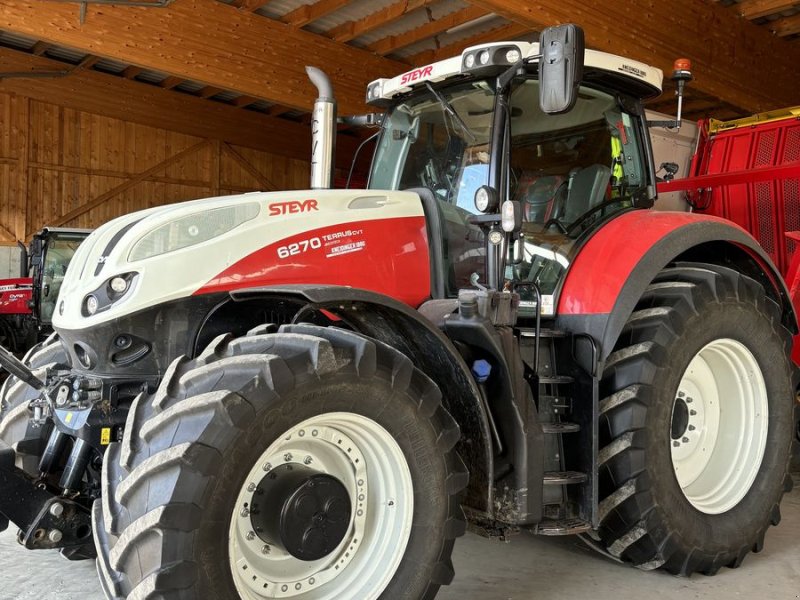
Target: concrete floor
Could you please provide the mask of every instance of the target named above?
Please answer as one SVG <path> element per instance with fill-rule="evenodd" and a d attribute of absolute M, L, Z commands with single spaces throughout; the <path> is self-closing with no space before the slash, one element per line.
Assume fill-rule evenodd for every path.
<path fill-rule="evenodd" d="M 748 556 L 742 568 L 735 570 L 724 569 L 715 577 L 694 576 L 690 578 L 677 578 L 661 572 L 647 573 L 612 562 L 587 549 L 575 538 L 546 539 L 525 534 L 514 537 L 510 543 L 498 543 L 469 534 L 457 542 L 454 559 L 457 575 L 453 584 L 440 592 L 436 600 L 565 600 L 590 598 L 594 600 L 640 600 L 644 597 L 650 598 L 727 600 L 738 599 L 800 600 L 800 477 L 795 476 L 796 488 L 782 503 L 783 523 L 769 532 L 764 553 Z M 0 533 L 0 600 L 104 600 L 96 580 L 93 562 L 69 562 L 52 552 L 27 552 L 16 544 L 13 532 Z"/>

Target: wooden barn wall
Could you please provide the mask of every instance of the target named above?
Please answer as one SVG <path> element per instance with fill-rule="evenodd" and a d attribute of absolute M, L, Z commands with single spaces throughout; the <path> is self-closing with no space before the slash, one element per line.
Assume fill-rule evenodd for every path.
<path fill-rule="evenodd" d="M 17 239 L 24 240 L 45 225 L 93 228 L 119 215 L 153 206 L 209 196 L 257 190 L 299 189 L 308 187 L 310 163 L 246 148 L 232 146 L 218 140 L 206 140 L 179 133 L 71 109 L 14 95 L 0 93 L 0 245 L 14 244 Z"/>

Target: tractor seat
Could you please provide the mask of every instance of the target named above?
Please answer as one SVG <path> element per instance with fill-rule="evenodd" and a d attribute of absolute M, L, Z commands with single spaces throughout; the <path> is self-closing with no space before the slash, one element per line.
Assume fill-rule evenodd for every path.
<path fill-rule="evenodd" d="M 595 164 L 575 171 L 570 177 L 569 186 L 569 192 L 564 210 L 564 214 L 559 216 L 563 223 L 573 223 L 592 208 L 601 204 L 605 199 L 611 175 L 611 169 L 606 165 Z"/>
<path fill-rule="evenodd" d="M 526 174 L 520 179 L 517 190 L 516 199 L 522 206 L 524 220 L 530 222 L 544 223 L 549 216 L 555 196 L 566 178 L 558 175 L 545 175 L 536 177 Z"/>

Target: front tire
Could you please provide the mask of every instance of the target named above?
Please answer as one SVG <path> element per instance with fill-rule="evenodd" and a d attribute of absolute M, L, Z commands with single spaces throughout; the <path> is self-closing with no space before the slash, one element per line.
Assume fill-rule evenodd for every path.
<path fill-rule="evenodd" d="M 732 270 L 709 265 L 688 263 L 664 270 L 644 293 L 607 361 L 601 384 L 599 542 L 609 554 L 644 569 L 663 568 L 675 574 L 716 573 L 722 566 L 737 567 L 749 552 L 761 550 L 767 527 L 780 521 L 779 503 L 784 492 L 792 487 L 787 472 L 792 442 L 792 368 L 789 362 L 791 335 L 781 324 L 780 311 L 757 282 Z"/>
<path fill-rule="evenodd" d="M 39 475 L 39 462 L 51 428 L 50 426 L 32 426 L 31 421 L 31 413 L 28 409 L 29 402 L 39 396 L 39 392 L 10 374 L 0 388 L 0 439 L 16 450 L 15 464 L 33 478 Z M 46 369 L 57 363 L 68 364 L 68 356 L 55 335 L 28 351 L 23 359 L 24 364 L 31 368 L 39 376 L 43 376 Z"/>
<path fill-rule="evenodd" d="M 238 339 L 221 336 L 195 360 L 178 359 L 170 368 L 156 394 L 139 396 L 130 410 L 123 441 L 109 446 L 104 461 L 103 496 L 94 509 L 98 570 L 109 598 L 144 597 L 155 591 L 163 599 L 220 599 L 282 597 L 300 600 L 389 598 L 414 600 L 430 598 L 454 576 L 450 559 L 454 538 L 465 531 L 459 497 L 468 475 L 453 449 L 460 432 L 441 404 L 439 389 L 401 354 L 386 346 L 343 330 L 301 325 L 284 327 L 276 334 L 255 333 Z M 289 526 L 278 513 L 308 519 Z"/>

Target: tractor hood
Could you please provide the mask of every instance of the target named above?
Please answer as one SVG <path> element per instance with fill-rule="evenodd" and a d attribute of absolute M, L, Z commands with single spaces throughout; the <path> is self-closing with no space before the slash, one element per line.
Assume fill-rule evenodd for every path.
<path fill-rule="evenodd" d="M 430 268 L 425 220 L 420 199 L 415 193 L 373 190 L 306 190 L 285 192 L 254 193 L 205 199 L 145 210 L 120 217 L 100 227 L 79 247 L 66 273 L 53 319 L 55 329 L 80 330 L 165 303 L 194 296 L 276 284 L 315 284 L 350 285 L 384 293 L 412 305 L 417 305 L 430 295 Z"/>

